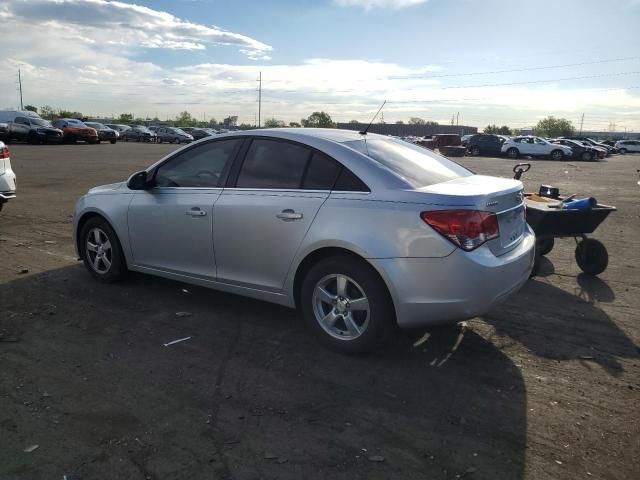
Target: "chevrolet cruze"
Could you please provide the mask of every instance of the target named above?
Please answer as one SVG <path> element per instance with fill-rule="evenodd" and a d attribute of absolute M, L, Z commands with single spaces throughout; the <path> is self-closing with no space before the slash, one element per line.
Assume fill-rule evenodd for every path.
<path fill-rule="evenodd" d="M 346 353 L 370 351 L 388 338 L 394 326 L 407 327 L 452 323 L 483 314 L 519 289 L 528 278 L 533 265 L 535 238 L 525 221 L 522 184 L 517 180 L 478 175 L 429 150 L 390 137 L 330 129 L 269 129 L 225 134 L 196 142 L 173 152 L 126 182 L 96 187 L 78 201 L 73 221 L 77 250 L 91 275 L 101 282 L 115 282 L 130 269 L 298 308 L 308 325 L 330 348 Z"/>

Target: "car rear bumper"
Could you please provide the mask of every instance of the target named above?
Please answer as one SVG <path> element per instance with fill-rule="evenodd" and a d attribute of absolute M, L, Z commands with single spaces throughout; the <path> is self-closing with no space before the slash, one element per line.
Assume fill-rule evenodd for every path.
<path fill-rule="evenodd" d="M 535 251 L 535 235 L 527 226 L 527 231 L 519 245 L 514 249 L 498 257 L 492 254 L 488 247 L 484 246 L 472 252 L 467 252 L 457 249 L 447 257 L 439 258 L 414 258 L 370 259 L 371 263 L 381 272 L 389 287 L 394 301 L 397 322 L 400 327 L 413 327 L 449 323 L 453 323 L 487 313 L 490 309 L 501 303 L 522 287 L 529 277 L 533 267 Z"/>

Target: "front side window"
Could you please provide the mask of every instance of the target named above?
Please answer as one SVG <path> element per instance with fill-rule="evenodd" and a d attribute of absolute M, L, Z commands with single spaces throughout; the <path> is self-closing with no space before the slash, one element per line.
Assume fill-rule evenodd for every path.
<path fill-rule="evenodd" d="M 221 140 L 197 146 L 179 154 L 160 166 L 156 171 L 155 178 L 155 187 L 215 188 L 221 186 L 221 178 L 226 165 L 231 161 L 236 148 L 241 140 L 237 139 Z"/>
<path fill-rule="evenodd" d="M 241 188 L 286 189 L 300 189 L 306 166 L 312 152 L 311 150 L 302 146 L 290 143 L 265 139 L 254 139 L 248 150 L 237 180 L 236 187 Z"/>

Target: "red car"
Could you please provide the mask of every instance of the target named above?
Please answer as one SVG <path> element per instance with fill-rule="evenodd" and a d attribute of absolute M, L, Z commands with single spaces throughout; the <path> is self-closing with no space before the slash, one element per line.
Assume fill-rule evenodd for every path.
<path fill-rule="evenodd" d="M 73 143 L 80 140 L 93 144 L 98 143 L 98 135 L 96 129 L 89 127 L 79 120 L 75 119 L 64 119 L 57 119 L 52 122 L 54 127 L 61 129 L 63 132 L 63 141 Z"/>

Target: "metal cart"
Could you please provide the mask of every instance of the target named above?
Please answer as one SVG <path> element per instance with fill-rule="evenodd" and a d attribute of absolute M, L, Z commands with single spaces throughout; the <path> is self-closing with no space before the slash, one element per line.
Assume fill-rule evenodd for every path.
<path fill-rule="evenodd" d="M 539 257 L 550 253 L 554 246 L 555 238 L 574 238 L 576 243 L 575 256 L 576 263 L 583 272 L 590 275 L 597 275 L 605 271 L 608 265 L 608 251 L 603 243 L 586 235 L 595 231 L 611 212 L 616 211 L 615 207 L 602 204 L 598 204 L 589 210 L 556 209 L 540 207 L 537 202 L 526 201 L 533 194 L 525 194 L 526 220 L 536 234 L 536 262 L 533 275 L 537 273 Z M 516 165 L 513 169 L 515 179 L 519 179 L 531 168 L 531 164 L 523 163 Z M 563 201 L 564 197 L 557 197 L 556 200 Z"/>

